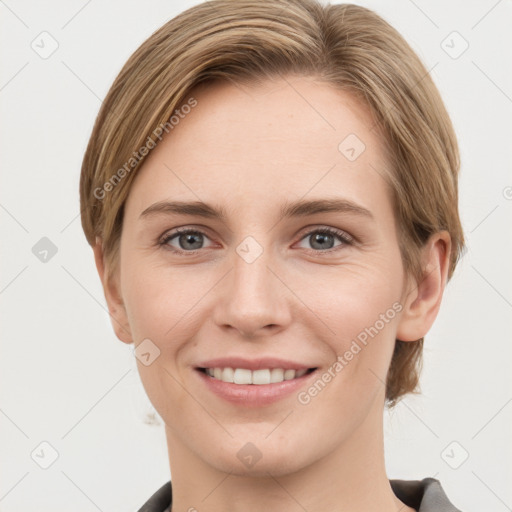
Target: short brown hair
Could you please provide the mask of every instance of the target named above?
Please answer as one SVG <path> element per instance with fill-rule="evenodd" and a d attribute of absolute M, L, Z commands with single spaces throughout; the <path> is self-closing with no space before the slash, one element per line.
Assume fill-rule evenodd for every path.
<path fill-rule="evenodd" d="M 421 61 L 400 34 L 377 14 L 365 8 L 349 4 L 323 5 L 314 0 L 212 0 L 192 7 L 169 21 L 144 42 L 127 61 L 108 92 L 97 117 L 82 164 L 80 190 L 82 225 L 89 244 L 94 245 L 98 236 L 102 242 L 108 277 L 117 269 L 124 205 L 134 178 L 144 160 L 144 155 L 134 161 L 133 153 L 151 140 L 158 127 L 167 126 L 174 111 L 183 103 L 194 86 L 215 80 L 248 83 L 285 74 L 312 76 L 356 96 L 370 109 L 378 123 L 377 127 L 386 139 L 392 174 L 387 177 L 392 189 L 400 248 L 405 269 L 419 281 L 423 274 L 419 257 L 421 248 L 431 234 L 445 230 L 451 235 L 452 248 L 448 279 L 452 275 L 464 246 L 464 238 L 458 212 L 458 182 L 459 159 L 457 143 L 451 122 L 436 87 Z M 393 405 L 403 394 L 415 391 L 418 384 L 423 342 L 423 338 L 412 343 L 397 340 L 387 379 L 386 394 L 388 404 Z"/>

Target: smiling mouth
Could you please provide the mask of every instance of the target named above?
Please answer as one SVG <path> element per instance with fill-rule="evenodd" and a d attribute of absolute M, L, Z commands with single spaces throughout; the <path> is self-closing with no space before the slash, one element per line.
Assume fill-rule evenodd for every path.
<path fill-rule="evenodd" d="M 198 368 L 196 369 L 212 378 L 223 382 L 244 385 L 260 385 L 275 384 L 290 380 L 298 379 L 313 372 L 317 368 L 301 369 L 301 370 L 277 368 L 252 370 L 243 368 L 235 368 L 227 367 L 223 368 L 218 367 L 214 368 Z"/>

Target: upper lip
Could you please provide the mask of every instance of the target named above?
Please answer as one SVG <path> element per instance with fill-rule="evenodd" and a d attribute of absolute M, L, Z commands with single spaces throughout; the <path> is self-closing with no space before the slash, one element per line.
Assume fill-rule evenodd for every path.
<path fill-rule="evenodd" d="M 263 357 L 250 360 L 242 357 L 224 357 L 203 361 L 196 366 L 199 368 L 225 368 L 227 367 L 254 370 L 263 369 L 272 369 L 276 368 L 300 370 L 305 369 L 315 368 L 315 366 L 278 358 L 270 357 Z"/>

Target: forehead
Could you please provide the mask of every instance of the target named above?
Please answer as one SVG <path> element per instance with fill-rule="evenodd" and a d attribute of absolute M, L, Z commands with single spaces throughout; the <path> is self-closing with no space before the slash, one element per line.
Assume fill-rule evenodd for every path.
<path fill-rule="evenodd" d="M 290 76 L 249 85 L 221 82 L 195 87 L 187 98 L 193 97 L 197 103 L 193 108 L 177 112 L 179 121 L 148 156 L 132 185 L 127 207 L 135 207 L 139 212 L 152 202 L 165 199 L 211 200 L 218 203 L 223 199 L 240 202 L 241 206 L 257 208 L 257 204 L 268 204 L 271 198 L 299 198 L 309 194 L 316 196 L 338 192 L 362 203 L 371 203 L 372 195 L 387 194 L 387 186 L 383 178 L 386 165 L 382 139 L 375 128 L 376 124 L 368 108 L 348 93 L 311 77 Z"/>

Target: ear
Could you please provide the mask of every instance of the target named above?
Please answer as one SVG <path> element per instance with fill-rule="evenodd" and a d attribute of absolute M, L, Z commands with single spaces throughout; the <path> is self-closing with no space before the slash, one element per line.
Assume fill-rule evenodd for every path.
<path fill-rule="evenodd" d="M 432 235 L 422 249 L 423 278 L 417 283 L 414 279 L 409 278 L 403 301 L 404 306 L 397 329 L 396 338 L 403 341 L 416 341 L 425 336 L 431 327 L 438 313 L 447 279 L 450 264 L 451 238 L 447 231 L 442 231 Z"/>
<path fill-rule="evenodd" d="M 106 269 L 104 256 L 102 242 L 100 237 L 96 237 L 96 242 L 93 248 L 96 266 L 103 288 L 105 297 L 107 304 L 112 325 L 116 336 L 122 341 L 128 344 L 133 343 L 131 332 L 125 307 L 120 293 L 119 278 L 119 271 L 109 278 Z"/>

